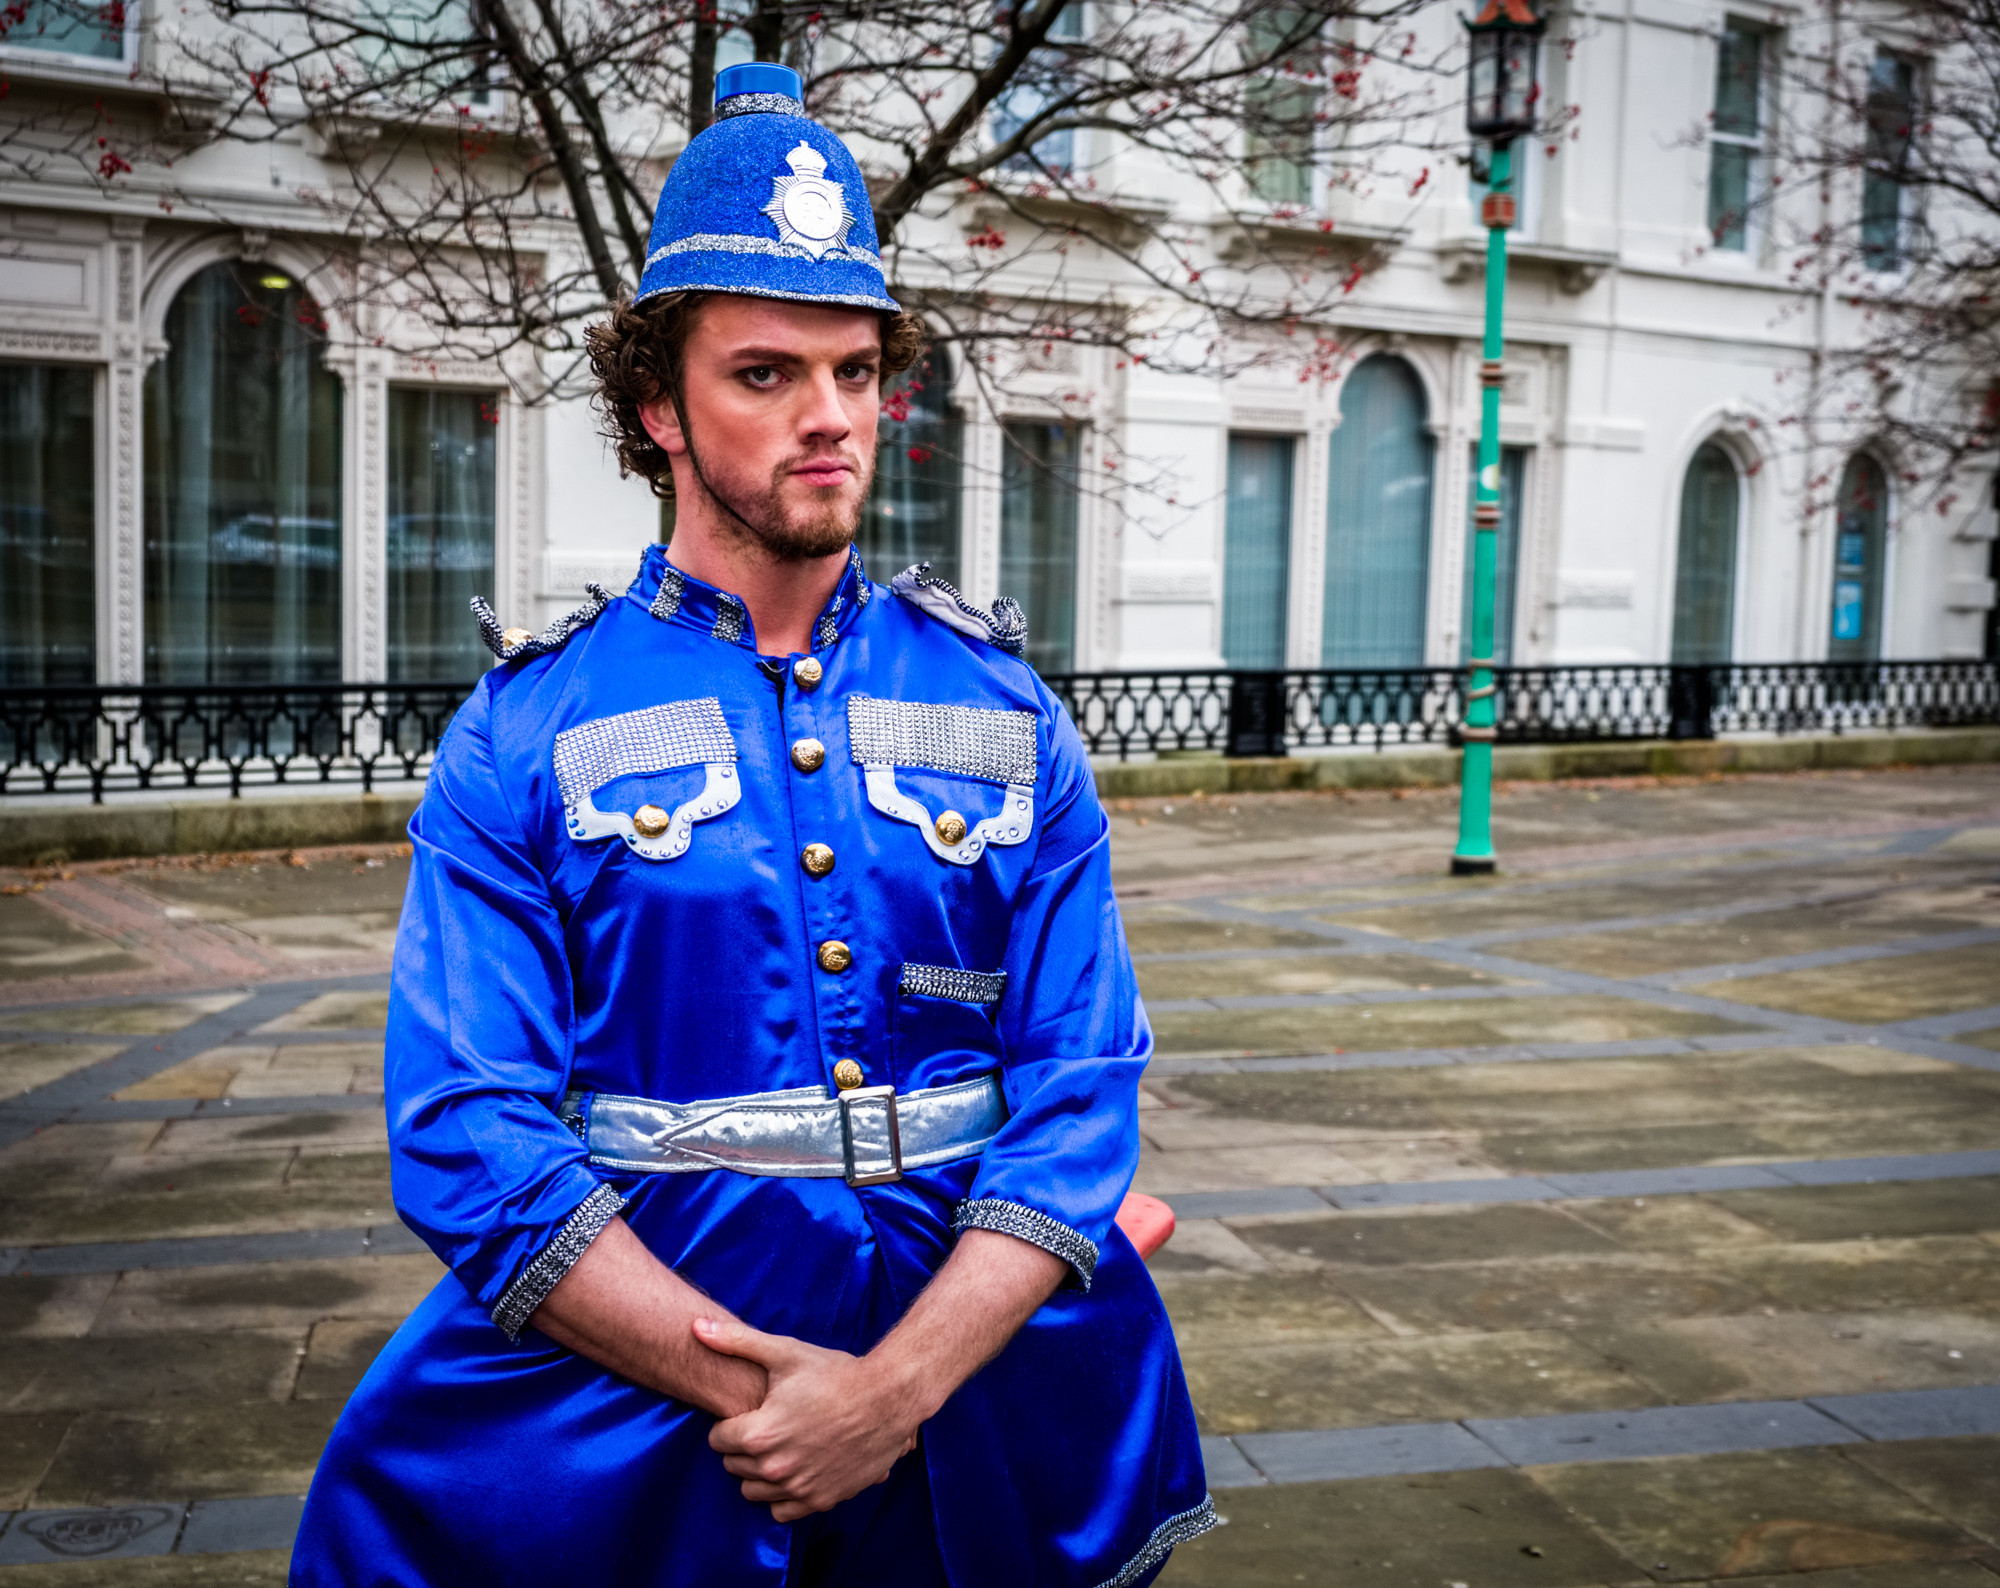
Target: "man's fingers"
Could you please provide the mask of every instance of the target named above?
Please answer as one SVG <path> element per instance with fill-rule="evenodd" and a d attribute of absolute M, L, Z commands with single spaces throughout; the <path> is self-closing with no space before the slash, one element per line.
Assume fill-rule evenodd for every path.
<path fill-rule="evenodd" d="M 765 1334 L 733 1318 L 698 1317 L 691 1326 L 696 1337 L 703 1344 L 720 1353 L 743 1358 L 770 1369 L 793 1356 L 796 1343 L 782 1336 Z"/>
<path fill-rule="evenodd" d="M 710 1429 L 709 1442 L 712 1449 L 726 1456 L 734 1454 L 753 1455 L 760 1453 L 763 1440 L 769 1433 L 767 1417 L 763 1416 L 761 1409 L 732 1418 L 719 1421 Z"/>

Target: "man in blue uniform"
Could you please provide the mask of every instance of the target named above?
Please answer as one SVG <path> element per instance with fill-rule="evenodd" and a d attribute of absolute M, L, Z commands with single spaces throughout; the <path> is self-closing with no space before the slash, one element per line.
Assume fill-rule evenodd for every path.
<path fill-rule="evenodd" d="M 1060 708 L 1023 660 L 1019 609 L 978 610 L 919 567 L 872 586 L 850 548 L 872 469 L 881 379 L 915 356 L 914 325 L 886 294 L 864 182 L 847 149 L 803 114 L 796 75 L 762 64 L 721 74 L 716 122 L 680 156 L 661 198 L 642 290 L 592 341 L 623 461 L 678 497 L 673 548 L 649 550 L 634 582 L 534 636 L 479 617 L 501 659 L 452 723 L 418 816 L 387 1031 L 388 1107 L 397 1208 L 453 1270 L 384 1349 L 344 1412 L 316 1476 L 292 1565 L 295 1584 L 547 1584 L 1130 1588 L 1153 1579 L 1173 1546 L 1214 1523 L 1165 1311 L 1114 1219 L 1137 1159 L 1136 1086 L 1151 1048 L 1110 885 L 1106 828 L 1082 746 Z"/>

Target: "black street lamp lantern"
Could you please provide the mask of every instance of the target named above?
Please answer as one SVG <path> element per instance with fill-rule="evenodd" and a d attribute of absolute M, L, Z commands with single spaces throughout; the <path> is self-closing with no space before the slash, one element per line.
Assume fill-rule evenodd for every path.
<path fill-rule="evenodd" d="M 1536 126 L 1539 111 L 1538 44 L 1547 24 L 1531 10 L 1528 0 L 1489 0 L 1478 16 L 1465 24 L 1471 40 L 1466 123 L 1471 136 L 1501 144 L 1530 134 Z"/>

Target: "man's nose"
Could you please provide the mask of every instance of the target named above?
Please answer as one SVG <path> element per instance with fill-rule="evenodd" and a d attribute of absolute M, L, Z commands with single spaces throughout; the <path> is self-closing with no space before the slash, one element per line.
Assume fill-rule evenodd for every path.
<path fill-rule="evenodd" d="M 839 386 L 832 368 L 815 368 L 801 384 L 803 393 L 798 418 L 800 439 L 819 439 L 838 444 L 851 433 L 852 425 L 841 398 Z"/>

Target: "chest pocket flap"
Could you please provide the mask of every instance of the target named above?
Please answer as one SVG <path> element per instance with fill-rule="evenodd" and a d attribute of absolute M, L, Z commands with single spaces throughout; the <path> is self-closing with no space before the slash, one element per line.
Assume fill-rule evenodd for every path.
<path fill-rule="evenodd" d="M 664 704 L 586 722 L 556 735 L 552 761 L 565 807 L 567 831 L 579 842 L 619 836 L 636 853 L 650 860 L 675 860 L 688 849 L 694 822 L 721 815 L 739 802 L 741 791 L 736 769 L 737 750 L 716 696 Z M 701 792 L 669 813 L 656 806 L 642 805 L 632 813 L 598 810 L 591 799 L 596 791 L 618 778 L 663 772 L 696 765 L 705 766 L 706 776 Z"/>
<path fill-rule="evenodd" d="M 1036 719 L 1032 712 L 893 701 L 856 695 L 848 700 L 851 759 L 863 768 L 869 802 L 878 812 L 918 827 L 931 851 L 942 860 L 964 866 L 973 865 L 989 846 L 1024 843 L 1032 831 L 1037 770 Z M 1002 812 L 971 827 L 938 819 L 896 784 L 898 766 L 975 778 L 1006 787 Z"/>

